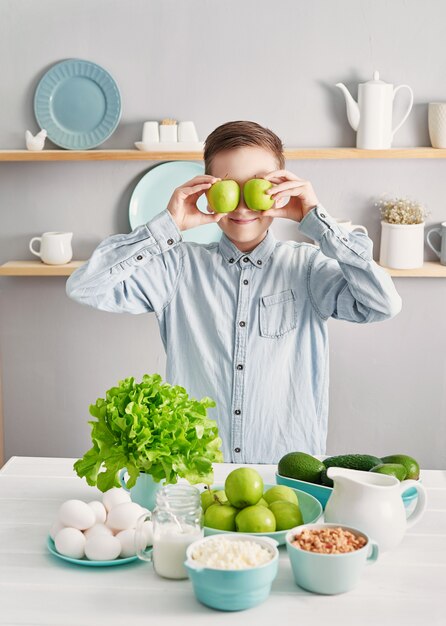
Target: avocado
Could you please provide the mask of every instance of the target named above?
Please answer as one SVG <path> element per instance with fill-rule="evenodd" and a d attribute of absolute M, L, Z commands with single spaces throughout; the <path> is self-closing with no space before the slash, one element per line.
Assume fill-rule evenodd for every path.
<path fill-rule="evenodd" d="M 324 464 L 319 460 L 309 454 L 301 452 L 291 452 L 282 457 L 278 464 L 278 474 L 282 476 L 313 483 L 320 484 L 320 478 L 321 472 L 324 468 Z"/>

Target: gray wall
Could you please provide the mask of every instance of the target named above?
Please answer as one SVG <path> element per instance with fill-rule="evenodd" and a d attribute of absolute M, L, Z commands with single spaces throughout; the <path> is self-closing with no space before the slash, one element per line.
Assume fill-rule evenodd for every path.
<path fill-rule="evenodd" d="M 124 112 L 118 129 L 102 148 L 127 148 L 139 139 L 143 120 L 167 117 L 195 121 L 201 140 L 223 121 L 248 118 L 274 129 L 288 146 L 354 146 L 354 134 L 348 125 L 342 95 L 333 85 L 340 80 L 353 89 L 378 69 L 386 82 L 410 84 L 415 92 L 415 106 L 408 120 L 396 136 L 394 146 L 429 145 L 426 102 L 446 99 L 444 36 L 446 5 L 440 0 L 304 0 L 253 1 L 173 0 L 0 0 L 0 57 L 2 61 L 0 148 L 23 148 L 25 128 L 37 131 L 31 103 L 38 80 L 53 63 L 72 56 L 92 60 L 108 69 L 120 86 Z M 65 297 L 65 278 L 0 278 L 0 354 L 3 376 L 6 458 L 12 455 L 80 456 L 89 446 L 88 405 L 122 377 L 164 370 L 165 360 L 154 317 L 109 314 L 79 305 Z M 403 300 L 403 311 L 391 321 L 363 326 L 330 320 L 331 348 L 329 453 L 362 451 L 381 455 L 400 451 L 415 455 L 425 468 L 445 468 L 446 412 L 446 279 L 394 279 Z M 74 258 L 86 258 L 103 237 L 119 232 L 129 232 L 128 205 L 133 187 L 153 163 L 136 162 L 62 163 L 0 163 L 0 261 L 30 258 L 28 239 L 47 230 L 74 230 Z M 348 216 L 368 227 L 377 257 L 379 246 L 379 216 L 372 203 L 383 192 L 407 194 L 425 202 L 431 211 L 428 226 L 446 219 L 445 183 L 446 162 L 423 160 L 326 161 L 288 161 L 287 168 L 312 182 L 321 202 L 333 216 Z M 284 238 L 297 238 L 296 224 L 282 220 L 274 230 Z M 395 106 L 396 117 L 403 108 L 403 98 Z M 426 260 L 434 257 L 426 247 Z"/>

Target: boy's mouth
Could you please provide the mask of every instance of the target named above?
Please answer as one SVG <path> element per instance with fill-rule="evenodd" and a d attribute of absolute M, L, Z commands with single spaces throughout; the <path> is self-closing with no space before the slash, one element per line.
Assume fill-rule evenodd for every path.
<path fill-rule="evenodd" d="M 242 225 L 251 223 L 257 220 L 258 219 L 257 217 L 244 219 L 235 218 L 231 217 L 230 220 L 237 224 Z"/>

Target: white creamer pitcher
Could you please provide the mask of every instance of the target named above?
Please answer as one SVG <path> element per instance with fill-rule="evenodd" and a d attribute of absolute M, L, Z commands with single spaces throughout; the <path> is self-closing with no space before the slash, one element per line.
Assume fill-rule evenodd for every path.
<path fill-rule="evenodd" d="M 324 514 L 325 521 L 355 527 L 367 534 L 378 543 L 380 551 L 388 550 L 397 546 L 402 540 L 406 530 L 420 519 L 426 507 L 426 493 L 424 487 L 416 480 L 406 480 L 401 482 L 393 476 L 371 472 L 332 467 L 327 470 L 327 476 L 334 481 L 333 491 L 327 503 Z M 417 504 L 411 515 L 406 519 L 406 513 L 401 494 L 411 487 L 417 488 L 418 494 Z"/>
<path fill-rule="evenodd" d="M 56 232 L 52 231 L 43 233 L 41 237 L 33 237 L 29 244 L 29 248 L 32 253 L 40 258 L 43 263 L 53 265 L 69 263 L 73 257 L 72 244 L 71 245 L 73 234 L 72 232 Z M 40 250 L 38 251 L 33 248 L 34 241 L 40 242 Z"/>

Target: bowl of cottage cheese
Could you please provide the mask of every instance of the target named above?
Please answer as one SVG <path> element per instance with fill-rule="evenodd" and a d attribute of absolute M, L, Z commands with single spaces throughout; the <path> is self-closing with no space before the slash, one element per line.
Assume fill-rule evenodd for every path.
<path fill-rule="evenodd" d="M 195 595 L 198 601 L 207 606 L 224 611 L 235 611 L 250 608 L 263 602 L 269 595 L 272 583 L 277 574 L 279 554 L 276 541 L 267 537 L 254 537 L 250 535 L 228 534 L 208 536 L 194 542 L 187 548 L 185 566 L 192 583 Z"/>

